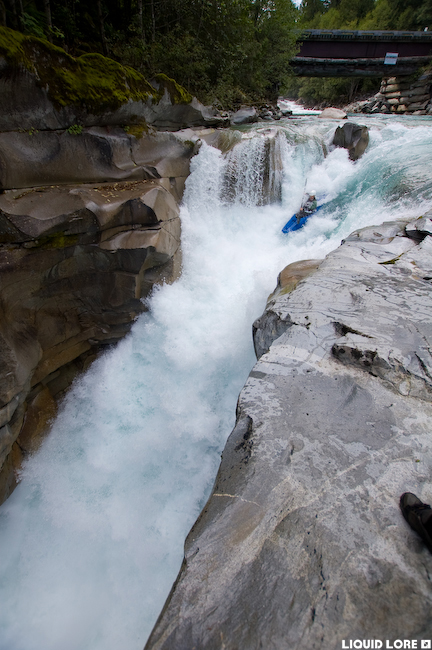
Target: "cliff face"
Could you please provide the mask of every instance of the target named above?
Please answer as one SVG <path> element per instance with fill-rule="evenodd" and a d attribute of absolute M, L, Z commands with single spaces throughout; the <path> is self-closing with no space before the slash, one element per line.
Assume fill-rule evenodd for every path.
<path fill-rule="evenodd" d="M 158 74 L 150 83 L 135 70 L 95 53 L 74 58 L 48 42 L 0 26 L 0 477 L 0 504 L 13 489 L 22 457 L 35 449 L 56 409 L 56 402 L 77 374 L 87 366 L 100 350 L 125 335 L 138 315 L 146 309 L 143 301 L 155 283 L 173 281 L 181 270 L 179 204 L 199 135 L 214 137 L 212 130 L 169 133 L 180 128 L 225 122 L 216 112 L 201 105 L 173 80 Z"/>
<path fill-rule="evenodd" d="M 56 399 L 62 395 L 78 372 L 85 369 L 99 351 L 125 335 L 138 315 L 146 309 L 143 301 L 155 283 L 174 280 L 181 270 L 179 203 L 195 146 L 188 138 L 198 139 L 196 132 L 178 133 L 154 132 L 136 137 L 120 128 L 93 127 L 76 134 L 60 131 L 0 133 L 0 258 L 0 503 L 14 487 L 22 456 L 34 450 L 56 409 Z"/>
<path fill-rule="evenodd" d="M 146 649 L 183 649 L 340 648 L 343 639 L 430 639 L 432 632 L 430 616 L 432 556 L 414 532 L 407 526 L 398 508 L 399 494 L 410 490 L 427 502 L 432 502 L 432 442 L 430 427 L 432 413 L 431 306 L 432 250 L 431 223 L 426 219 L 410 227 L 417 239 L 407 238 L 403 220 L 357 231 L 323 262 L 311 261 L 285 269 L 262 317 L 254 324 L 256 349 L 260 356 L 239 397 L 237 423 L 226 445 L 212 495 L 186 540 L 184 564 Z"/>

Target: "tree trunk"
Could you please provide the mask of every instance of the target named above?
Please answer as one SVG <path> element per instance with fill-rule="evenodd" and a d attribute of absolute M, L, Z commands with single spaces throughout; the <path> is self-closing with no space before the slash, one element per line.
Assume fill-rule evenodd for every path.
<path fill-rule="evenodd" d="M 0 24 L 4 26 L 6 26 L 6 8 L 3 2 L 3 0 L 0 0 Z"/>
<path fill-rule="evenodd" d="M 99 23 L 99 28 L 103 51 L 104 55 L 107 56 L 108 54 L 108 48 L 104 27 L 104 22 L 102 6 L 101 0 L 97 0 L 97 4 Z"/>
<path fill-rule="evenodd" d="M 152 23 L 152 40 L 154 43 L 155 39 L 155 17 L 154 0 L 151 0 L 151 5 Z"/>
<path fill-rule="evenodd" d="M 50 0 L 44 0 L 44 7 L 46 20 L 48 31 L 48 39 L 51 43 L 52 41 L 52 20 L 51 13 Z"/>
<path fill-rule="evenodd" d="M 144 24 L 143 19 L 143 4 L 142 0 L 138 0 L 138 22 L 139 34 L 141 39 L 144 44 L 145 42 Z"/>
<path fill-rule="evenodd" d="M 19 23 L 18 14 L 16 4 L 16 0 L 10 0 L 10 5 L 12 12 L 12 25 L 13 29 L 18 30 L 20 26 Z"/>

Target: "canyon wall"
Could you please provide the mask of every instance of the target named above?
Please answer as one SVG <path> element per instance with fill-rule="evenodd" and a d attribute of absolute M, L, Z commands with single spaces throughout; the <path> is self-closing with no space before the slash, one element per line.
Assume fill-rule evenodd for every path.
<path fill-rule="evenodd" d="M 173 281 L 179 274 L 181 265 L 179 204 L 195 143 L 170 133 L 156 132 L 137 138 L 119 128 L 93 127 L 73 136 L 65 131 L 30 133 L 0 132 L 0 177 L 5 190 L 0 195 L 0 459 L 0 500 L 6 498 L 14 486 L 22 457 L 34 450 L 56 409 L 56 403 L 78 373 L 87 367 L 97 353 L 126 334 L 138 315 L 147 309 L 143 301 L 156 283 Z"/>
<path fill-rule="evenodd" d="M 100 351 L 124 337 L 139 314 L 146 310 L 145 300 L 155 284 L 177 279 L 181 266 L 179 204 L 199 136 L 215 132 L 211 129 L 200 131 L 199 126 L 226 122 L 214 110 L 201 104 L 173 80 L 159 74 L 149 83 L 139 72 L 96 53 L 74 58 L 50 43 L 0 26 L 0 481 L 0 503 L 7 497 L 15 486 L 22 458 L 35 450 L 55 413 L 57 402 L 80 371 L 84 370 Z"/>
<path fill-rule="evenodd" d="M 400 640 L 432 638 L 430 577 L 432 573 L 432 555 L 402 517 L 398 497 L 408 490 L 432 503 L 432 374 L 431 341 L 432 221 L 426 217 L 411 224 L 402 220 L 356 231 L 323 261 L 311 260 L 285 268 L 262 316 L 253 325 L 258 359 L 239 397 L 236 426 L 228 439 L 211 496 L 186 540 L 184 561 L 177 579 L 145 650 L 205 648 L 209 650 L 340 648 L 357 639 Z"/>

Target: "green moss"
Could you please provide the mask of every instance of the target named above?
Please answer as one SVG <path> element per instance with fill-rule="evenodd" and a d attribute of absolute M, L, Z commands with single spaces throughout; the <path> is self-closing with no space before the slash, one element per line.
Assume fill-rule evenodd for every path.
<path fill-rule="evenodd" d="M 115 61 L 99 54 L 87 54 L 75 59 L 67 54 L 64 50 L 36 37 L 28 36 L 4 27 L 0 27 L 0 56 L 3 56 L 11 67 L 23 67 L 36 75 L 41 86 L 46 88 L 49 98 L 57 108 L 72 105 L 84 105 L 88 110 L 97 114 L 106 110 L 114 110 L 130 100 L 137 101 L 145 101 L 156 94 L 154 89 L 140 73 L 127 66 L 123 66 Z M 183 90 L 176 83 L 172 82 L 177 89 Z"/>
<path fill-rule="evenodd" d="M 0 26 L 0 54 L 10 65 L 14 66 L 21 65 L 33 72 L 35 72 L 34 66 L 30 60 L 26 55 L 23 45 L 27 37 L 20 33 L 10 29 Z"/>
<path fill-rule="evenodd" d="M 66 235 L 63 233 L 55 233 L 55 234 L 42 237 L 38 239 L 38 247 L 46 249 L 61 249 L 76 245 L 78 243 L 79 237 L 78 235 Z"/>
<path fill-rule="evenodd" d="M 126 126 L 124 128 L 125 132 L 133 136 L 137 139 L 141 139 L 142 138 L 144 133 L 148 133 L 148 128 L 147 124 L 136 124 L 138 125 Z"/>
<path fill-rule="evenodd" d="M 402 253 L 396 257 L 386 261 L 380 262 L 377 264 L 384 265 L 392 265 L 396 263 L 401 257 L 402 255 Z"/>
<path fill-rule="evenodd" d="M 171 98 L 172 104 L 189 104 L 192 100 L 192 95 L 181 86 L 174 80 L 162 73 L 155 75 L 154 79 L 159 84 L 158 97 L 158 101 L 163 96 L 165 88 L 167 90 Z"/>
<path fill-rule="evenodd" d="M 72 135 L 79 135 L 81 134 L 83 130 L 83 126 L 78 124 L 72 124 L 67 130 L 68 133 Z"/>

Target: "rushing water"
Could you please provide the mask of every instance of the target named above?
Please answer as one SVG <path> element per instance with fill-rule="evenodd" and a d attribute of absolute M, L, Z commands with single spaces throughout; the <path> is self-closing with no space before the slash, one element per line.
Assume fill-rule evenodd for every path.
<path fill-rule="evenodd" d="M 408 215 L 416 217 L 432 207 L 432 120 L 425 118 L 361 118 L 370 128 L 370 146 L 358 162 L 349 162 L 346 150 L 329 147 L 335 125 L 312 116 L 271 124 L 278 132 L 274 149 L 278 170 L 265 181 L 274 187 L 282 180 L 282 202 L 264 205 L 261 178 L 268 173 L 263 152 L 268 143 L 268 125 L 240 130 L 244 137 L 239 146 L 225 155 L 205 144 L 193 161 L 182 210 L 184 264 L 181 280 L 156 291 L 150 301 L 151 312 L 138 320 L 129 336 L 92 366 L 71 390 L 49 435 L 39 452 L 26 463 L 20 485 L 0 510 L 0 650 L 142 650 L 181 564 L 184 539 L 211 490 L 224 443 L 234 423 L 237 396 L 254 362 L 251 338 L 251 323 L 262 311 L 282 267 L 298 259 L 324 257 L 353 229 Z M 325 206 L 302 230 L 288 236 L 281 233 L 282 226 L 299 207 L 303 193 L 313 188 Z"/>

